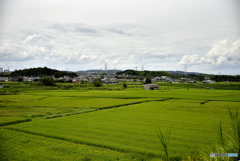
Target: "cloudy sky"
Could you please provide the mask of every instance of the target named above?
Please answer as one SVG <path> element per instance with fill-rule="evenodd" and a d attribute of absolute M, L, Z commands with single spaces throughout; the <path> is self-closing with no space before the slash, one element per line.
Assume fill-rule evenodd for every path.
<path fill-rule="evenodd" d="M 135 69 L 142 70 L 142 64 L 145 70 L 179 70 L 184 71 L 185 65 L 187 66 L 187 71 L 208 73 L 213 74 L 228 74 L 237 75 L 240 71 L 240 0 L 203 0 L 199 1 L 189 0 L 114 0 L 47 0 L 35 1 L 29 0 L 0 0 L 0 67 L 6 69 L 8 65 L 11 70 L 45 66 L 60 70 L 69 70 L 74 71 L 92 69 L 103 69 L 106 62 L 109 69 Z"/>

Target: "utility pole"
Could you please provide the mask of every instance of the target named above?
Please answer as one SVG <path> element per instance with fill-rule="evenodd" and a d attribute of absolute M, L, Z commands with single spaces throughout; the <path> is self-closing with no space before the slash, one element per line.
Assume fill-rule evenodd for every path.
<path fill-rule="evenodd" d="M 220 71 L 218 74 L 218 83 L 220 83 Z"/>
<path fill-rule="evenodd" d="M 187 83 L 187 90 L 189 90 L 188 80 L 187 73 L 187 66 L 185 64 L 185 72 Z"/>

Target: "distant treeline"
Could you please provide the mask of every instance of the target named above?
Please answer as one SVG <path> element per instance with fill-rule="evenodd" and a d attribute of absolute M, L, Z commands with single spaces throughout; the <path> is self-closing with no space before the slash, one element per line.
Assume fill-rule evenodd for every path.
<path fill-rule="evenodd" d="M 224 81 L 228 81 L 235 82 L 240 81 L 240 76 L 238 75 L 234 76 L 226 75 L 213 75 L 215 76 L 211 76 L 210 79 L 217 82 L 220 81 L 220 82 Z"/>
<path fill-rule="evenodd" d="M 20 70 L 17 70 L 11 73 L 10 76 L 14 77 L 17 76 L 32 76 L 39 77 L 48 76 L 52 76 L 56 73 L 60 73 L 62 77 L 63 76 L 75 77 L 79 76 L 76 73 L 64 71 L 59 71 L 55 69 L 51 69 L 46 67 L 40 67 L 36 68 L 32 68 Z"/>
<path fill-rule="evenodd" d="M 128 70 L 124 70 L 126 71 L 117 72 L 116 74 L 134 75 L 139 76 L 154 77 L 167 76 L 173 79 L 187 78 L 191 78 L 191 79 L 199 81 L 203 81 L 205 79 L 210 79 L 217 82 L 220 81 L 230 81 L 235 82 L 240 81 L 240 76 L 238 75 L 234 76 L 230 75 L 223 75 L 217 76 L 219 75 L 200 74 L 196 75 L 197 74 L 190 74 L 184 75 L 186 74 L 172 73 L 172 74 L 162 71 L 142 71 Z"/>
<path fill-rule="evenodd" d="M 155 77 L 160 76 L 167 76 L 171 77 L 172 75 L 169 73 L 162 71 L 142 71 L 128 70 L 124 70 L 126 71 L 122 71 L 115 73 L 118 74 L 133 75 L 138 75 L 147 76 L 151 76 Z"/>
<path fill-rule="evenodd" d="M 100 73 L 98 74 L 102 73 L 106 73 L 105 72 L 108 74 L 116 74 L 114 73 L 119 72 L 122 70 L 88 70 L 84 71 L 77 71 L 74 73 L 83 73 L 81 74 L 89 73 Z"/>

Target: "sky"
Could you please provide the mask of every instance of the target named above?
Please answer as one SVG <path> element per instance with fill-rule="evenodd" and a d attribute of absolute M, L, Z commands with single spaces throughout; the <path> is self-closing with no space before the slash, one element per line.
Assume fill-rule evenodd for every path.
<path fill-rule="evenodd" d="M 10 68 L 11 71 L 21 69 L 46 66 L 53 69 L 74 71 L 94 69 L 105 69 L 105 63 L 107 63 L 107 69 L 117 69 L 122 70 L 131 69 L 135 70 L 172 71 L 184 71 L 186 66 L 187 72 L 196 72 L 212 74 L 219 74 L 236 75 L 240 73 L 240 0 L 203 0 L 199 1 L 189 0 L 183 0 L 179 1 L 173 0 L 99 0 L 41 0 L 36 1 L 28 0 L 0 0 L 0 66 L 4 69 Z"/>

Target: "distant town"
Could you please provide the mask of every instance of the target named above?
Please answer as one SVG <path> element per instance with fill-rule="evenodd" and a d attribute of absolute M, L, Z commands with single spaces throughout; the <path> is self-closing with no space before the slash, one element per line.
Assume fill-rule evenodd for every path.
<path fill-rule="evenodd" d="M 225 82 L 239 82 L 240 78 L 239 75 L 234 76 L 224 75 L 213 75 L 201 73 L 192 72 L 176 71 L 151 71 L 143 70 L 145 71 L 129 70 L 124 70 L 124 71 L 113 69 L 115 70 L 90 70 L 73 72 L 67 71 L 60 71 L 55 69 L 51 69 L 46 67 L 32 68 L 20 70 L 10 71 L 8 67 L 8 69 L 4 69 L 0 66 L 0 81 L 3 82 L 17 81 L 32 82 L 38 82 L 41 77 L 51 77 L 56 82 L 71 82 L 75 83 L 86 82 L 93 82 L 97 80 L 105 84 L 116 84 L 120 82 L 145 82 L 147 78 L 154 82 L 164 82 L 175 83 L 182 82 L 195 83 L 200 80 L 202 83 Z"/>

